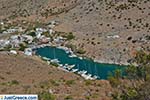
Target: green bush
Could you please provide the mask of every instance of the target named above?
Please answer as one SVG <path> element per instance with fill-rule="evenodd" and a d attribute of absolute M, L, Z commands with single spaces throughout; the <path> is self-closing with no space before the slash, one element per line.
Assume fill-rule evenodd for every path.
<path fill-rule="evenodd" d="M 117 87 L 120 83 L 120 81 L 116 78 L 112 76 L 108 77 L 108 79 L 110 83 L 113 87 Z"/>
<path fill-rule="evenodd" d="M 66 85 L 70 86 L 71 85 L 75 83 L 75 81 L 73 80 L 68 80 L 67 82 L 66 80 Z"/>
<path fill-rule="evenodd" d="M 24 44 L 22 43 L 18 45 L 20 46 L 19 50 L 21 51 L 24 51 L 26 47 L 27 48 L 28 47 Z"/>
<path fill-rule="evenodd" d="M 8 83 L 11 85 L 19 85 L 19 82 L 16 80 L 12 80 L 12 81 Z"/>
<path fill-rule="evenodd" d="M 66 100 L 73 100 L 73 97 L 69 95 L 70 96 L 67 96 L 63 99 Z"/>
<path fill-rule="evenodd" d="M 58 81 L 52 80 L 50 80 L 51 84 L 55 86 L 59 86 L 59 85 Z"/>
<path fill-rule="evenodd" d="M 91 85 L 92 85 L 92 81 L 90 80 L 86 80 L 85 83 L 86 86 Z"/>
<path fill-rule="evenodd" d="M 39 100 L 56 100 L 54 95 L 47 92 L 43 92 L 39 94 Z"/>
<path fill-rule="evenodd" d="M 57 64 L 59 63 L 52 62 L 50 64 L 56 67 L 60 66 Z"/>
<path fill-rule="evenodd" d="M 76 52 L 79 54 L 85 54 L 86 52 L 86 51 L 80 48 L 80 50 L 79 48 Z"/>
<path fill-rule="evenodd" d="M 67 36 L 64 37 L 68 39 L 66 40 L 71 40 L 75 38 L 75 35 L 74 37 L 73 33 L 70 32 Z"/>

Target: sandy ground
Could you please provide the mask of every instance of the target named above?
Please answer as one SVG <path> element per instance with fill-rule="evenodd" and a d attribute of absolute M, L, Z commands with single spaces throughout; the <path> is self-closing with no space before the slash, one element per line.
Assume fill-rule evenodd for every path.
<path fill-rule="evenodd" d="M 1 52 L 0 55 L 0 93 L 2 94 L 13 93 L 11 94 L 20 93 L 18 94 L 27 93 L 38 93 L 42 91 L 45 91 L 52 90 L 54 95 L 56 96 L 57 100 L 62 100 L 69 95 L 69 96 L 73 97 L 73 100 L 86 100 L 87 97 L 89 97 L 93 100 L 110 100 L 110 97 L 108 96 L 111 92 L 113 90 L 108 82 L 103 80 L 99 81 L 93 81 L 88 85 L 86 85 L 87 81 L 84 80 L 80 77 L 74 74 L 62 71 L 57 68 L 50 66 L 49 66 L 38 58 L 36 57 L 29 57 L 21 55 L 14 55 L 8 54 L 4 52 Z M 69 85 L 66 83 L 71 80 L 73 80 L 73 83 Z M 18 82 L 18 84 L 16 84 L 10 83 L 14 80 Z"/>
<path fill-rule="evenodd" d="M 77 7 L 73 9 L 68 12 L 57 17 L 56 20 L 58 20 L 62 23 L 57 27 L 56 26 L 56 30 L 67 32 L 72 32 L 75 34 L 76 38 L 77 39 L 72 42 L 76 45 L 83 48 L 87 51 L 86 54 L 87 55 L 100 61 L 106 62 L 110 62 L 127 64 L 127 61 L 134 56 L 136 51 L 140 50 L 149 48 L 150 40 L 144 42 L 140 39 L 144 39 L 146 35 L 150 35 L 150 6 L 149 8 L 150 2 L 147 0 L 137 0 L 137 2 L 128 2 L 125 0 L 116 1 L 108 0 L 108 2 L 99 2 L 96 0 L 83 0 Z M 115 39 L 111 38 L 106 38 L 109 36 L 114 36 L 112 35 L 117 35 L 120 37 Z M 133 38 L 129 41 L 128 39 L 129 37 Z"/>
<path fill-rule="evenodd" d="M 27 12 L 32 16 L 25 16 L 27 17 L 22 16 L 18 18 L 26 20 L 33 21 L 39 21 L 48 23 L 51 20 L 56 20 L 60 22 L 59 26 L 55 28 L 56 31 L 73 32 L 76 37 L 76 39 L 70 43 L 74 44 L 80 48 L 84 48 L 87 56 L 102 62 L 111 63 L 115 63 L 128 64 L 128 60 L 129 60 L 135 55 L 136 51 L 144 49 L 150 50 L 149 43 L 150 45 L 150 41 L 148 40 L 145 41 L 145 36 L 149 35 L 150 29 L 150 10 L 149 4 L 150 6 L 150 0 L 139 0 L 133 1 L 128 2 L 128 0 L 106 0 L 108 1 L 102 0 L 70 0 L 72 1 L 66 0 L 56 0 L 58 1 L 52 0 L 39 2 L 34 2 L 28 1 L 21 3 L 23 5 L 17 6 L 15 1 L 11 4 L 7 5 L 5 0 L 0 1 L 6 4 L 5 7 L 9 6 L 8 10 L 2 6 L 1 12 L 3 17 L 9 13 L 10 14 L 16 9 L 20 9 L 19 12 L 22 12 L 23 9 L 27 9 Z M 113 36 L 115 35 L 119 36 L 119 38 L 106 38 L 109 36 Z M 56 13 L 51 13 L 51 9 L 54 12 L 58 12 Z M 29 3 L 31 3 L 27 6 L 23 6 Z M 131 37 L 130 41 L 127 39 Z M 32 3 L 36 6 L 33 7 Z M 43 17 L 42 12 L 44 15 Z M 144 38 L 144 43 L 143 41 Z"/>

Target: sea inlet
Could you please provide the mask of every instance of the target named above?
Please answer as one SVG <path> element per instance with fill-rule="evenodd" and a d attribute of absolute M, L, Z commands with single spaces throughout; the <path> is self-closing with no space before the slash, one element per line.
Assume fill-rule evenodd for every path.
<path fill-rule="evenodd" d="M 52 61 L 55 61 L 60 64 L 62 68 L 67 70 L 71 72 L 71 71 L 81 75 L 84 74 L 83 76 L 86 77 L 90 77 L 88 76 L 95 77 L 95 79 L 107 79 L 111 72 L 112 75 L 114 75 L 114 71 L 118 69 L 121 70 L 122 74 L 124 74 L 125 66 L 121 65 L 111 64 L 101 63 L 95 62 L 91 59 L 78 57 L 79 56 L 71 57 L 69 52 L 68 54 L 65 50 L 64 50 L 56 47 L 47 46 L 45 47 L 37 48 L 36 51 L 36 55 L 47 58 Z M 69 65 L 73 67 L 66 67 L 64 66 L 69 66 Z"/>

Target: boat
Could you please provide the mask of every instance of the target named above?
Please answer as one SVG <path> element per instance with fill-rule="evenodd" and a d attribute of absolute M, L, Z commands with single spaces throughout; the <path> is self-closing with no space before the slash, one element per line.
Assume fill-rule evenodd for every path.
<path fill-rule="evenodd" d="M 98 76 L 97 68 L 96 67 L 96 63 L 95 66 L 94 65 L 95 68 L 95 72 L 97 74 L 92 77 L 95 79 L 101 78 Z"/>
<path fill-rule="evenodd" d="M 54 47 L 53 54 L 54 59 L 51 60 L 51 62 L 55 63 L 59 63 L 60 62 L 56 57 L 56 56 L 55 52 L 56 54 L 55 49 Z"/>
<path fill-rule="evenodd" d="M 98 79 L 98 77 L 99 76 L 95 75 L 93 77 L 94 80 Z"/>
<path fill-rule="evenodd" d="M 49 61 L 50 59 L 46 57 L 42 57 L 43 60 Z"/>
<path fill-rule="evenodd" d="M 62 67 L 57 67 L 60 69 L 64 71 L 69 72 L 68 70 Z"/>
<path fill-rule="evenodd" d="M 77 55 L 73 54 L 69 55 L 70 58 L 77 57 Z"/>
<path fill-rule="evenodd" d="M 49 60 L 54 63 L 58 63 L 61 62 L 57 59 L 51 59 L 53 60 Z"/>
<path fill-rule="evenodd" d="M 87 80 L 94 80 L 94 79 L 91 74 L 86 74 L 82 73 L 81 76 Z"/>
<path fill-rule="evenodd" d="M 74 73 L 78 71 L 78 69 L 72 69 L 73 74 Z"/>
<path fill-rule="evenodd" d="M 58 63 L 59 67 L 63 67 L 63 64 L 59 64 Z"/>
<path fill-rule="evenodd" d="M 84 57 L 80 57 L 78 58 L 82 60 L 83 58 Z"/>
<path fill-rule="evenodd" d="M 65 66 L 68 66 L 68 64 L 65 64 Z"/>
<path fill-rule="evenodd" d="M 68 65 L 66 66 L 68 70 L 70 70 L 76 66 L 74 65 Z"/>
<path fill-rule="evenodd" d="M 78 74 L 83 75 L 81 74 L 86 74 L 88 72 L 84 70 L 83 71 L 79 71 Z"/>
<path fill-rule="evenodd" d="M 93 79 L 91 74 L 87 74 L 87 77 L 86 75 L 85 79 L 90 80 L 92 80 Z"/>
<path fill-rule="evenodd" d="M 50 65 L 50 61 L 47 61 L 47 64 Z"/>

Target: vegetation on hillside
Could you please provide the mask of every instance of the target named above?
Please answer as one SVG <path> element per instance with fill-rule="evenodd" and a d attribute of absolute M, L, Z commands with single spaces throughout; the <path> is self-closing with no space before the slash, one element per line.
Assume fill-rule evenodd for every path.
<path fill-rule="evenodd" d="M 127 74 L 125 79 L 124 80 L 121 76 L 121 73 L 117 70 L 114 77 L 110 77 L 109 80 L 113 87 L 115 87 L 117 89 L 115 93 L 112 95 L 114 99 L 115 100 L 150 100 L 150 84 L 149 86 L 150 78 L 150 55 L 143 51 L 139 51 L 141 52 L 138 52 L 134 60 L 134 64 L 135 62 L 138 66 L 131 65 L 127 67 L 126 72 Z"/>

